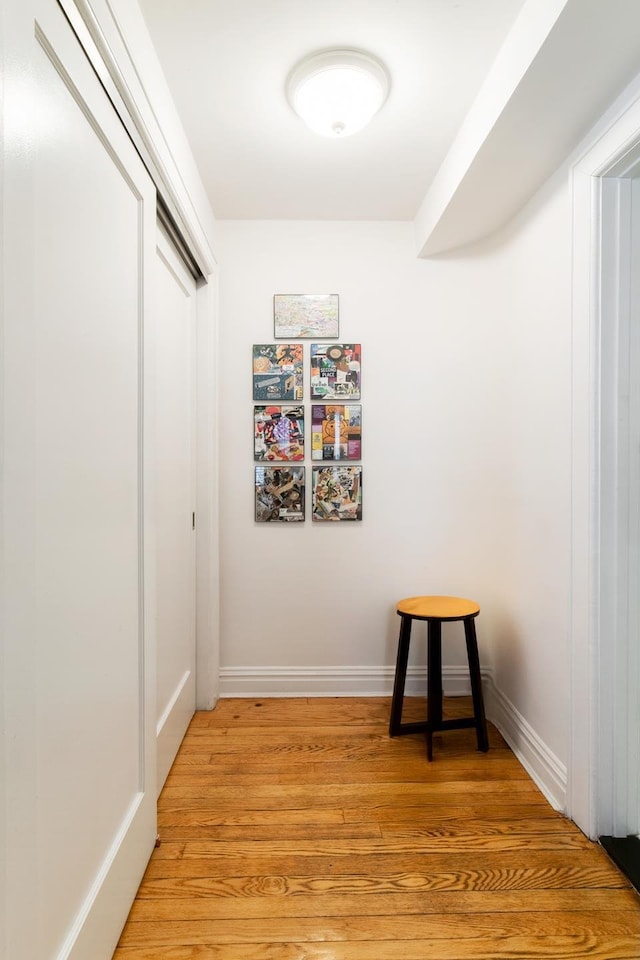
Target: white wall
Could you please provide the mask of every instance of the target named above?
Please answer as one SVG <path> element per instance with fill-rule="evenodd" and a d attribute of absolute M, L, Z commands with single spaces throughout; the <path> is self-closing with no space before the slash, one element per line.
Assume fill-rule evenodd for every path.
<path fill-rule="evenodd" d="M 243 669 L 258 676 L 244 688 L 260 692 L 258 667 L 301 668 L 303 675 L 279 689 L 306 692 L 314 667 L 375 668 L 394 663 L 398 622 L 394 604 L 400 597 L 421 593 L 453 593 L 478 599 L 483 609 L 477 626 L 483 662 L 494 659 L 497 684 L 561 759 L 566 753 L 569 444 L 568 209 L 564 177 L 547 186 L 504 240 L 480 246 L 447 260 L 417 261 L 411 223 L 225 222 L 218 225 L 221 289 L 221 422 L 222 690 L 241 689 L 230 681 Z M 363 344 L 363 523 L 357 524 L 256 525 L 253 519 L 251 344 L 272 340 L 272 297 L 275 292 L 339 292 L 341 300 L 340 339 Z M 446 665 L 465 663 L 462 646 L 452 626 L 443 659 Z M 332 687 L 347 693 L 338 668 Z M 308 410 L 308 347 L 305 356 L 305 399 Z"/>

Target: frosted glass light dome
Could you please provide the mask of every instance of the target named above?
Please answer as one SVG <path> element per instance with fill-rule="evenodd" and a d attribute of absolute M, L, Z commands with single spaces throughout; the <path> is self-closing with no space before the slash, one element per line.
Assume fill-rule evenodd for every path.
<path fill-rule="evenodd" d="M 367 125 L 386 100 L 389 90 L 389 78 L 384 65 L 370 54 L 357 50 L 341 49 L 316 53 L 302 60 L 292 71 L 287 82 L 287 97 L 294 110 L 312 130 L 322 135 L 341 138 L 353 134 Z"/>

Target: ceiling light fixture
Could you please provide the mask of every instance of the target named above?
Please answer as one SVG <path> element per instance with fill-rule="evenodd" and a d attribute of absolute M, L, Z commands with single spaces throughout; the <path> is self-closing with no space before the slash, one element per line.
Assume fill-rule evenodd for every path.
<path fill-rule="evenodd" d="M 287 97 L 293 109 L 313 131 L 329 137 L 342 138 L 361 130 L 369 122 L 382 106 L 388 96 L 390 84 L 388 74 L 382 62 L 370 54 L 354 49 L 336 49 L 315 53 L 303 59 L 292 71 L 287 81 Z"/>

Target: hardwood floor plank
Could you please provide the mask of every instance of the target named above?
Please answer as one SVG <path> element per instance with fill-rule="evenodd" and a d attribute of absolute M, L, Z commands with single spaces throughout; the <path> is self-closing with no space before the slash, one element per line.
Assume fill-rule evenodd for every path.
<path fill-rule="evenodd" d="M 161 826 L 201 826 L 205 828 L 213 826 L 300 824 L 318 825 L 363 824 L 394 824 L 399 828 L 408 824 L 418 828 L 422 825 L 450 824 L 465 819 L 481 819 L 485 821 L 511 819 L 518 822 L 543 817 L 550 822 L 567 825 L 572 829 L 577 829 L 560 814 L 537 799 L 534 803 L 507 804 L 496 803 L 491 800 L 470 806 L 448 804 L 443 807 L 433 804 L 403 807 L 391 806 L 376 806 L 366 809 L 347 810 L 326 808 L 316 810 L 302 809 L 237 810 L 221 813 L 214 804 L 198 809 L 187 809 L 168 806 L 159 812 L 158 821 Z"/>
<path fill-rule="evenodd" d="M 158 827 L 161 841 L 208 840 L 237 840 L 253 842 L 266 840 L 323 839 L 380 839 L 382 835 L 381 827 L 376 823 L 340 824 L 319 824 L 297 823 L 286 824 L 276 823 L 249 825 L 215 825 L 211 826 L 193 825 L 169 825 L 159 822 Z"/>
<path fill-rule="evenodd" d="M 414 889 L 484 890 L 583 887 L 627 887 L 628 883 L 601 851 L 593 850 L 598 856 L 588 856 L 592 851 L 582 851 L 572 857 L 569 853 L 536 853 L 535 866 L 531 865 L 532 856 L 508 851 L 499 854 L 487 853 L 473 856 L 466 854 L 419 856 L 396 855 L 354 856 L 347 858 L 279 857 L 274 865 L 273 858 L 251 857 L 248 865 L 251 877 L 274 878 L 278 882 L 284 882 L 289 889 L 334 891 L 362 891 L 372 892 Z M 240 875 L 241 864 L 233 864 L 225 857 L 179 860 L 160 859 L 154 856 L 150 862 L 145 876 L 150 879 L 190 877 L 197 878 Z"/>
<path fill-rule="evenodd" d="M 435 891 L 407 893 L 381 893 L 364 896 L 360 894 L 298 894 L 291 896 L 265 891 L 256 896 L 256 885 L 242 885 L 237 879 L 221 881 L 145 881 L 131 912 L 131 921 L 175 920 L 178 914 L 181 920 L 252 919 L 269 919 L 279 917 L 406 916 L 432 914 L 507 913 L 516 915 L 523 912 L 613 912 L 626 911 L 631 915 L 631 928 L 639 923 L 637 896 L 630 890 L 584 889 L 563 891 L 561 895 L 555 890 L 453 892 L 449 891 Z"/>
<path fill-rule="evenodd" d="M 329 839 L 357 838 L 361 839 L 386 838 L 402 839 L 408 841 L 418 838 L 460 838 L 468 835 L 479 838 L 489 836 L 529 836 L 539 834 L 549 834 L 561 837 L 571 837 L 576 847 L 590 843 L 577 828 L 567 833 L 567 823 L 561 818 L 540 818 L 522 819 L 515 823 L 509 819 L 491 819 L 452 817 L 434 818 L 420 825 L 400 821 L 385 823 L 369 822 L 349 824 L 345 823 L 322 825 L 302 823 L 281 824 L 275 823 L 252 825 L 213 825 L 201 824 L 172 825 L 162 820 L 158 821 L 159 833 L 162 841 L 202 840 L 237 840 L 256 841 L 260 840 Z"/>
<path fill-rule="evenodd" d="M 155 859 L 204 859 L 208 857 L 224 857 L 230 861 L 287 857 L 322 858 L 344 858 L 385 855 L 417 856 L 435 854 L 481 853 L 485 851 L 522 851 L 535 852 L 543 850 L 566 851 L 589 849 L 590 843 L 581 834 L 560 832 L 512 833 L 450 832 L 419 835 L 408 838 L 392 837 L 328 839 L 228 840 L 224 839 L 171 841 L 164 842 L 155 852 Z"/>
<path fill-rule="evenodd" d="M 497 819 L 511 818 L 515 821 L 544 817 L 549 820 L 556 819 L 573 829 L 577 829 L 558 812 L 552 809 L 545 800 L 541 800 L 537 794 L 532 800 L 513 804 L 502 796 L 498 801 L 490 797 L 478 802 L 474 799 L 472 806 L 459 802 L 455 803 L 407 805 L 380 805 L 365 809 L 345 809 L 343 813 L 344 821 L 348 823 L 368 822 L 372 820 L 380 824 L 388 823 L 420 825 L 447 822 L 470 818 L 480 818 L 486 821 Z"/>
<path fill-rule="evenodd" d="M 258 763 L 235 762 L 173 768 L 166 781 L 166 787 L 203 787 L 207 785 L 222 785 L 231 777 L 235 785 L 302 782 L 313 783 L 347 783 L 371 781 L 378 783 L 396 783 L 401 775 L 404 782 L 432 782 L 529 780 L 528 773 L 518 764 L 514 764 L 513 758 L 501 760 L 495 758 L 487 759 L 481 763 L 470 761 L 446 767 L 434 763 L 430 768 L 422 757 L 403 762 L 356 761 L 352 763 L 303 763 L 299 758 L 294 760 L 270 760 L 265 757 Z"/>
<path fill-rule="evenodd" d="M 537 800 L 544 806 L 547 802 L 531 780 L 519 780 L 508 783 L 508 791 L 502 781 L 442 781 L 419 783 L 410 782 L 383 783 L 311 784 L 283 785 L 257 784 L 249 793 L 242 785 L 228 784 L 197 785 L 182 787 L 165 786 L 159 801 L 159 810 L 172 805 L 193 805 L 203 800 L 207 805 L 215 801 L 221 807 L 237 807 L 240 801 L 246 807 L 265 809 L 283 806 L 299 808 L 307 806 L 317 807 L 326 805 L 348 807 L 383 804 L 392 801 L 399 804 L 415 805 L 421 803 L 450 801 L 458 804 L 473 795 L 474 799 L 491 797 L 495 800 L 511 801 L 524 798 L 529 802 Z"/>
<path fill-rule="evenodd" d="M 638 960 L 636 936 L 603 937 L 581 935 L 552 937 L 510 937 L 506 939 L 480 938 L 475 940 L 401 941 L 356 941 L 345 943 L 216 944 L 160 947 L 141 947 L 121 948 L 118 960 L 566 960 Z"/>
<path fill-rule="evenodd" d="M 122 946 L 145 945 L 204 944 L 214 941 L 219 944 L 282 942 L 402 940 L 436 940 L 521 937 L 560 936 L 611 938 L 640 934 L 637 918 L 629 911 L 601 912 L 576 911 L 558 914 L 522 912 L 514 916 L 509 913 L 489 914 L 469 914 L 462 923 L 460 915 L 396 916 L 391 915 L 320 918 L 272 918 L 267 926 L 263 920 L 197 920 L 129 922 L 121 941 Z"/>

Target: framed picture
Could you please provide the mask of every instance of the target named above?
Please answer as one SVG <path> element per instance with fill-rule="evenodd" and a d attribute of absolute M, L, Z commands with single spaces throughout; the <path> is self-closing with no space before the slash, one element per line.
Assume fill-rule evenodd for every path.
<path fill-rule="evenodd" d="M 335 294 L 275 294 L 274 299 L 274 338 L 330 338 L 339 336 L 339 296 Z"/>
<path fill-rule="evenodd" d="M 301 466 L 285 466 L 281 467 L 263 466 L 255 466 L 255 522 L 290 522 L 305 521 L 305 468 Z"/>
<path fill-rule="evenodd" d="M 268 405 L 255 405 L 254 410 L 254 460 L 259 461 L 300 461 L 304 459 L 304 406 Z"/>
<path fill-rule="evenodd" d="M 253 344 L 253 399 L 262 401 L 303 400 L 303 346 L 299 344 Z"/>
<path fill-rule="evenodd" d="M 359 460 L 361 456 L 361 404 L 342 405 L 334 404 L 312 404 L 311 460 Z"/>
<path fill-rule="evenodd" d="M 346 399 L 360 399 L 361 389 L 361 344 L 341 344 L 313 343 L 311 347 L 311 399 L 335 400 Z"/>
<path fill-rule="evenodd" d="M 313 466 L 312 471 L 312 521 L 362 521 L 362 466 L 341 466 Z"/>

